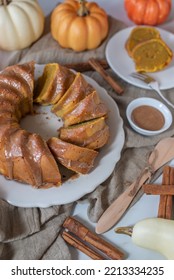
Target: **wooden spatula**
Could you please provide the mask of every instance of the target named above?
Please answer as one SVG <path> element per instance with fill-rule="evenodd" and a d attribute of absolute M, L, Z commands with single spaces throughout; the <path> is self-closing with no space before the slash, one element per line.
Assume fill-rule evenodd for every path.
<path fill-rule="evenodd" d="M 127 209 L 142 186 L 147 180 L 147 179 L 151 178 L 151 173 L 146 168 L 142 174 L 140 180 L 134 182 L 110 205 L 100 218 L 97 224 L 96 229 L 96 233 L 101 234 L 99 233 L 103 233 L 107 231 L 118 222 Z M 152 152 L 149 157 L 149 165 L 152 167 L 153 173 L 155 172 L 161 167 L 166 164 L 174 158 L 174 138 L 165 138 L 158 142 L 158 143 Z"/>

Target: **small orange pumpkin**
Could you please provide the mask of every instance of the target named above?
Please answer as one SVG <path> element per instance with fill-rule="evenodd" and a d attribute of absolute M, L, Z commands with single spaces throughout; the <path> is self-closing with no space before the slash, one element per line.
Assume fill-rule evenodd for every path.
<path fill-rule="evenodd" d="M 163 23 L 167 18 L 171 10 L 171 0 L 125 0 L 124 3 L 127 14 L 130 19 L 131 20 L 138 25 L 152 25 L 154 26 Z"/>
<path fill-rule="evenodd" d="M 65 48 L 70 48 L 76 51 L 83 51 L 87 49 L 93 49 L 97 48 L 106 37 L 108 33 L 109 28 L 108 19 L 106 12 L 94 2 L 87 2 L 84 0 L 75 1 L 77 0 L 66 0 L 57 6 L 53 11 L 51 18 L 51 33 L 53 37 L 60 45 Z"/>

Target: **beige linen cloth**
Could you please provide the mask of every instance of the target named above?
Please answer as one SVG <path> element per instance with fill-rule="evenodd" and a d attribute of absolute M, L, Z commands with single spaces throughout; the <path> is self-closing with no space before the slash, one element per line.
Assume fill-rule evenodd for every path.
<path fill-rule="evenodd" d="M 60 235 L 61 226 L 66 217 L 70 215 L 77 202 L 64 205 L 53 206 L 48 208 L 25 208 L 15 207 L 0 199 L 0 259 L 11 259 L 15 260 L 24 259 L 45 259 L 49 260 L 54 259 L 72 259 L 69 248 Z M 127 121 L 125 114 L 126 108 L 130 101 L 136 98 L 144 96 L 158 98 L 157 94 L 154 91 L 141 89 L 133 86 L 123 81 L 109 68 L 108 73 L 120 83 L 124 88 L 124 95 L 118 96 L 110 86 L 94 71 L 84 73 L 90 76 L 106 89 L 109 95 L 113 97 L 119 109 L 120 114 L 124 121 L 125 141 L 120 160 L 117 164 L 113 172 L 108 179 L 99 186 L 91 193 L 80 199 L 87 200 L 89 204 L 88 211 L 88 217 L 92 222 L 96 223 L 103 212 L 112 202 L 133 181 L 138 177 L 143 167 L 145 167 L 147 160 L 147 156 L 154 146 L 160 139 L 174 135 L 174 125 L 167 131 L 160 135 L 152 137 L 145 137 L 138 134 L 131 129 Z M 110 24 L 110 32 L 108 38 L 100 47 L 94 50 L 78 53 L 65 49 L 60 48 L 57 43 L 53 40 L 49 31 L 49 18 L 47 21 L 45 32 L 42 37 L 29 48 L 22 51 L 11 52 L 7 54 L 2 52 L 4 56 L 0 63 L 0 69 L 8 65 L 34 60 L 38 63 L 43 64 L 51 62 L 58 62 L 64 64 L 86 61 L 91 57 L 100 59 L 105 57 L 105 48 L 107 42 L 111 36 L 120 30 L 126 28 L 125 24 L 112 18 L 109 18 Z M 174 104 L 174 88 L 163 92 Z M 117 59 L 120 54 L 116 52 L 113 59 Z M 139 193 L 136 200 L 140 197 L 141 193 Z"/>

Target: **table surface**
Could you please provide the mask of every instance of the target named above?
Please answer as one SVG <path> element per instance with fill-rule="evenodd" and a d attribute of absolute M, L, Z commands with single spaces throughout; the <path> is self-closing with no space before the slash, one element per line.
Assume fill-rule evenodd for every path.
<path fill-rule="evenodd" d="M 131 238 L 128 236 L 120 235 L 115 233 L 113 228 L 101 236 L 125 252 L 127 260 L 144 260 L 142 259 L 150 260 L 152 259 L 157 260 L 164 259 L 163 256 L 155 252 L 145 249 L 140 248 L 133 244 Z M 151 196 L 143 195 L 139 201 L 127 212 L 117 225 L 117 227 L 120 226 L 133 225 L 138 221 L 144 218 L 149 217 L 153 217 L 157 215 L 157 209 L 159 200 L 159 196 Z M 102 0 L 96 1 L 99 5 L 105 9 L 108 14 L 124 22 L 129 26 L 135 25 L 128 19 L 124 9 L 124 0 L 108 0 L 110 1 Z M 96 225 L 90 222 L 87 215 L 88 205 L 87 201 L 82 203 L 78 203 L 74 210 L 72 214 L 76 216 L 79 220 L 86 224 L 90 229 L 94 230 Z M 45 0 L 38 0 L 44 12 L 47 16 L 57 4 L 58 2 L 62 2 L 64 1 L 53 0 L 49 1 Z M 174 8 L 173 8 L 169 17 L 165 24 L 160 25 L 160 27 L 172 32 L 174 24 Z M 75 259 L 88 260 L 89 258 L 85 255 L 75 249 L 71 249 L 72 251 L 72 258 Z M 172 1 L 174 5 L 174 0 Z"/>

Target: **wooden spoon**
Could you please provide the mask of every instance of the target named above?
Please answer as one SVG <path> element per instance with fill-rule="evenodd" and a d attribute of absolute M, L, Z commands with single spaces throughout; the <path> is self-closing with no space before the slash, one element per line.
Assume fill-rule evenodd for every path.
<path fill-rule="evenodd" d="M 138 192 L 147 179 L 150 179 L 152 174 L 150 173 L 148 169 L 144 169 L 144 171 L 141 176 L 140 180 L 134 182 L 109 206 L 100 218 L 97 224 L 96 229 L 96 233 L 100 234 L 105 232 L 115 225 L 123 215 L 124 214 Z M 158 143 L 150 155 L 149 159 L 148 161 L 150 166 L 152 167 L 153 173 L 163 166 L 174 158 L 174 138 L 165 138 L 158 142 Z"/>

